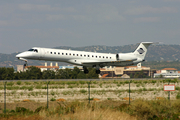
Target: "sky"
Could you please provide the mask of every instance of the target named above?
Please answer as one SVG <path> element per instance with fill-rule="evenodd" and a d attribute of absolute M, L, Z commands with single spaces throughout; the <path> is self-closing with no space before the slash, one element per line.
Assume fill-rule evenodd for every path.
<path fill-rule="evenodd" d="M 21 52 L 29 49 L 33 47 L 47 47 L 49 48 L 61 46 L 67 46 L 76 47 L 96 45 L 115 46 L 120 46 L 132 44 L 136 44 L 142 42 L 161 42 L 164 44 L 180 44 L 180 0 L 0 0 L 0 53 L 4 53 L 8 54 L 16 52 Z"/>

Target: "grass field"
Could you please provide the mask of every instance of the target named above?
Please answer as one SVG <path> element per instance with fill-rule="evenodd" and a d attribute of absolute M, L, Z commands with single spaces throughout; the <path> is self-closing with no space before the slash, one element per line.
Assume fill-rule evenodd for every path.
<path fill-rule="evenodd" d="M 130 85 L 131 91 L 131 105 L 128 105 L 129 95 L 129 80 L 109 80 L 91 81 L 91 88 L 90 92 L 91 102 L 92 103 L 88 104 L 88 81 L 50 81 L 49 85 L 48 93 L 49 105 L 49 109 L 44 109 L 47 105 L 47 82 L 40 81 L 36 82 L 25 82 L 21 81 L 13 82 L 7 82 L 6 87 L 6 103 L 7 101 L 6 109 L 8 114 L 8 119 L 43 119 L 47 118 L 48 120 L 53 119 L 65 119 L 70 120 L 97 119 L 99 120 L 108 118 L 109 120 L 122 119 L 137 119 L 144 118 L 142 119 L 157 118 L 174 118 L 179 119 L 180 113 L 180 84 L 180 80 L 176 79 L 172 79 L 170 84 L 176 84 L 176 91 L 171 92 L 171 101 L 167 101 L 168 92 L 163 91 L 164 84 L 168 84 L 168 80 L 132 80 Z M 7 118 L 3 113 L 4 105 L 4 83 L 0 81 L 0 108 L 1 118 L 3 119 Z M 64 101 L 56 101 L 61 98 Z M 34 111 L 41 108 L 39 112 Z M 18 113 L 18 108 L 21 110 Z M 26 108 L 23 110 L 19 108 Z M 140 115 L 143 113 L 145 115 Z"/>

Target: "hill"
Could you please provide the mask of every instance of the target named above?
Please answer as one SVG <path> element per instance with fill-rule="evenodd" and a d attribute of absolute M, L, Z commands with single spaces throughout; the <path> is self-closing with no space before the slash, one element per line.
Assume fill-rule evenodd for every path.
<path fill-rule="evenodd" d="M 146 61 L 166 61 L 170 62 L 171 61 L 176 61 L 176 62 L 180 60 L 180 45 L 151 45 L 149 48 L 145 60 L 146 58 Z M 54 47 L 57 49 L 67 49 L 83 51 L 87 51 L 107 53 L 125 53 L 134 51 L 138 45 L 138 44 L 134 45 L 116 46 L 107 46 L 97 45 L 81 47 L 72 47 L 64 46 Z M 5 54 L 1 54 L 0 52 L 0 67 L 7 67 L 14 66 L 16 69 L 16 65 L 20 64 L 24 64 L 24 62 L 16 59 L 15 56 L 19 53 Z M 37 61 L 29 60 L 28 63 L 30 65 L 44 65 L 44 61 Z M 59 65 L 68 65 L 65 63 L 59 63 Z M 150 62 L 153 64 L 156 64 L 152 62 Z M 154 67 L 156 67 L 155 65 Z"/>

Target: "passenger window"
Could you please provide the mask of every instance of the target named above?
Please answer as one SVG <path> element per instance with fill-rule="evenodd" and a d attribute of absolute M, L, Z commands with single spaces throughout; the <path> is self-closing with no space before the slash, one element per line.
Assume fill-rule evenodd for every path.
<path fill-rule="evenodd" d="M 97 59 L 97 56 L 96 57 Z"/>
<path fill-rule="evenodd" d="M 68 54 L 71 55 L 71 53 Z"/>
<path fill-rule="evenodd" d="M 108 57 L 105 58 L 108 59 Z"/>
<path fill-rule="evenodd" d="M 80 56 L 82 57 L 82 53 Z"/>
<path fill-rule="evenodd" d="M 94 57 L 93 54 L 92 57 Z"/>
<path fill-rule="evenodd" d="M 104 59 L 104 56 L 103 57 Z"/>
<path fill-rule="evenodd" d="M 101 58 L 101 56 L 98 57 Z"/>
<path fill-rule="evenodd" d="M 111 57 L 110 58 L 111 60 Z"/>
<path fill-rule="evenodd" d="M 89 55 L 88 56 L 89 58 Z"/>
<path fill-rule="evenodd" d="M 64 55 L 64 53 L 61 54 Z"/>
<path fill-rule="evenodd" d="M 78 57 L 78 54 L 77 55 Z"/>
<path fill-rule="evenodd" d="M 56 52 L 53 53 L 56 54 Z"/>
<path fill-rule="evenodd" d="M 68 55 L 68 53 L 65 54 Z"/>
<path fill-rule="evenodd" d="M 86 55 L 83 56 L 86 57 Z"/>
<path fill-rule="evenodd" d="M 59 51 L 58 54 L 60 55 Z"/>
<path fill-rule="evenodd" d="M 75 56 L 75 54 L 72 55 Z"/>
<path fill-rule="evenodd" d="M 53 53 L 51 52 L 50 52 L 51 54 Z"/>

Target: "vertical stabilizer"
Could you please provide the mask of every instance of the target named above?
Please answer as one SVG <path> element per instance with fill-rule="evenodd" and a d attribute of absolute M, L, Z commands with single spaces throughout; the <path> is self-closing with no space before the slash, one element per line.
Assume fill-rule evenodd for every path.
<path fill-rule="evenodd" d="M 134 52 L 135 57 L 136 56 L 142 60 L 144 60 L 145 56 L 147 52 L 147 50 L 149 46 L 150 45 L 154 43 L 152 42 L 141 42 L 140 44 Z"/>

